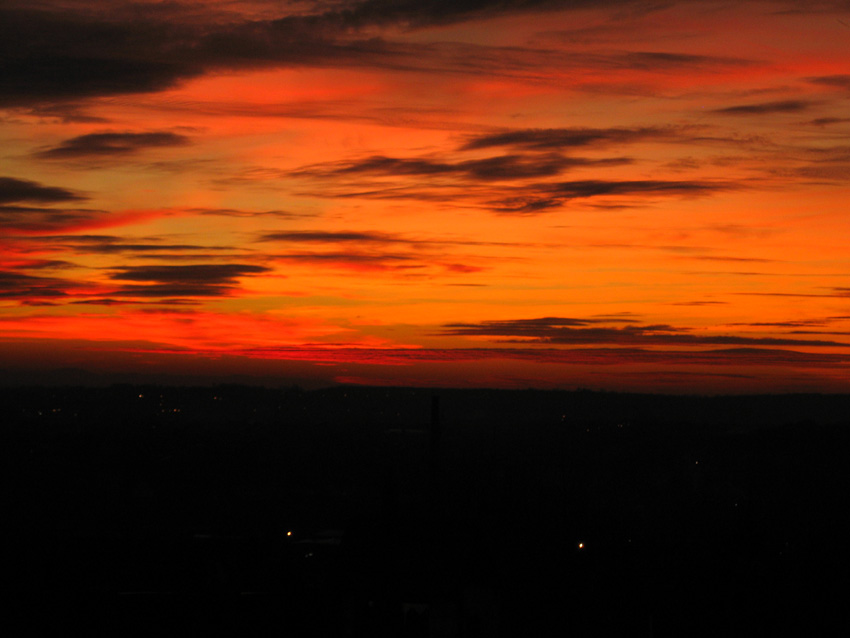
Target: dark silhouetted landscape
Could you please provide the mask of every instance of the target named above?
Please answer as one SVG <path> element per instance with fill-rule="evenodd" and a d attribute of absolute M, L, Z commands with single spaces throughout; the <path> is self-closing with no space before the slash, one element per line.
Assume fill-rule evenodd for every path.
<path fill-rule="evenodd" d="M 696 397 L 591 392 L 466 390 L 342 387 L 310 391 L 239 386 L 179 387 L 122 385 L 103 388 L 2 388 L 3 452 L 7 477 L 5 591 L 30 599 L 84 598 L 113 611 L 142 600 L 148 609 L 173 600 L 241 601 L 253 611 L 237 625 L 244 636 L 264 625 L 328 636 L 758 636 L 790 628 L 793 635 L 816 634 L 837 619 L 847 628 L 848 547 L 847 495 L 850 484 L 850 395 L 799 395 Z M 204 614 L 207 621 L 235 613 L 226 603 Z"/>

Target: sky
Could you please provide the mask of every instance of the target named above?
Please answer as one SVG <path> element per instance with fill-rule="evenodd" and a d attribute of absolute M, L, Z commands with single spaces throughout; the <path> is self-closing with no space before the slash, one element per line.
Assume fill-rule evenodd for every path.
<path fill-rule="evenodd" d="M 696 393 L 850 392 L 850 1 L 774 0 L 759 2 L 584 0 L 181 0 L 4 0 L 0 6 L 0 365 L 7 380 L 24 371 L 83 370 L 99 373 L 273 379 L 310 387 L 338 383 L 429 386 L 590 389 Z"/>

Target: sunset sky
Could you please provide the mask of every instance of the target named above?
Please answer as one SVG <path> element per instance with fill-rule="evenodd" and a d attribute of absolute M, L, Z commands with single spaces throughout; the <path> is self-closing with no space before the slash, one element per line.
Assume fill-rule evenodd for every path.
<path fill-rule="evenodd" d="M 2 0 L 0 7 L 0 366 L 6 373 L 73 368 L 105 374 L 252 376 L 311 386 L 334 383 L 603 389 L 675 392 L 850 391 L 850 2 L 812 0 L 755 2 L 584 0 L 307 0 L 289 3 L 272 0 Z"/>

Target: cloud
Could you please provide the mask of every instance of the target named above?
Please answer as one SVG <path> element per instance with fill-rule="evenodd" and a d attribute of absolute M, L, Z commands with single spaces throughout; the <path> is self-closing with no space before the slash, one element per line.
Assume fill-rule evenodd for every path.
<path fill-rule="evenodd" d="M 67 290 L 73 283 L 65 279 L 30 275 L 13 271 L 0 271 L 0 299 L 21 299 L 33 302 L 49 299 L 61 298 L 67 296 Z"/>
<path fill-rule="evenodd" d="M 387 176 L 451 176 L 481 181 L 502 180 L 513 180 L 556 176 L 570 168 L 589 166 L 606 166 L 628 164 L 633 160 L 624 157 L 616 158 L 592 159 L 565 157 L 553 153 L 529 155 L 505 155 L 480 159 L 450 162 L 418 158 L 395 158 L 383 156 L 372 156 L 358 161 L 304 168 L 293 174 L 322 177 L 368 174 Z"/>
<path fill-rule="evenodd" d="M 624 346 L 706 345 L 793 346 L 833 346 L 850 347 L 850 343 L 767 337 L 751 337 L 735 335 L 693 335 L 686 329 L 665 325 L 653 325 L 614 327 L 587 327 L 588 321 L 571 318 L 548 317 L 539 319 L 446 324 L 440 335 L 502 337 L 504 341 L 519 340 L 550 344 L 569 345 L 614 344 Z"/>
<path fill-rule="evenodd" d="M 124 133 L 105 132 L 82 135 L 65 140 L 58 145 L 37 153 L 38 157 L 49 159 L 61 159 L 95 157 L 109 157 L 132 154 L 145 149 L 154 148 L 180 146 L 189 143 L 188 137 L 170 132 Z"/>
<path fill-rule="evenodd" d="M 343 245 L 352 244 L 383 245 L 397 245 L 418 248 L 428 248 L 441 249 L 447 246 L 494 246 L 503 247 L 510 246 L 514 247 L 518 246 L 527 247 L 535 245 L 524 242 L 520 244 L 513 242 L 483 241 L 472 239 L 456 239 L 449 237 L 443 237 L 431 239 L 418 237 L 410 237 L 397 234 L 375 231 L 352 231 L 348 230 L 336 231 L 304 230 L 302 231 L 280 231 L 265 233 L 259 236 L 257 241 L 266 242 L 274 241 L 292 243 Z"/>
<path fill-rule="evenodd" d="M 462 150 L 474 150 L 497 147 L 508 147 L 535 151 L 560 150 L 581 147 L 633 143 L 649 140 L 667 140 L 675 137 L 675 130 L 670 128 L 652 127 L 639 127 L 635 128 L 567 128 L 545 129 L 523 129 L 473 136 L 462 146 Z"/>
<path fill-rule="evenodd" d="M 672 52 L 641 51 L 622 54 L 627 67 L 633 70 L 641 70 L 656 71 L 668 69 L 694 69 L 698 67 L 739 66 L 747 66 L 753 64 L 753 61 L 745 59 L 720 56 L 712 56 L 676 53 Z"/>
<path fill-rule="evenodd" d="M 668 180 L 627 180 L 623 181 L 607 180 L 582 180 L 576 181 L 536 184 L 525 187 L 525 193 L 490 201 L 488 205 L 492 211 L 500 214 L 531 215 L 562 207 L 568 200 L 615 196 L 643 197 L 662 196 L 699 196 L 733 188 L 731 184 L 723 182 Z"/>
<path fill-rule="evenodd" d="M 54 232 L 71 229 L 94 221 L 104 216 L 104 211 L 80 209 L 56 209 L 14 206 L 0 206 L 0 226 L 7 234 L 34 234 Z"/>
<path fill-rule="evenodd" d="M 402 25 L 409 27 L 442 24 L 472 16 L 541 8 L 550 2 L 451 3 L 382 2 L 372 1 L 342 4 L 323 12 L 286 15 L 276 19 L 254 19 L 250 16 L 233 15 L 224 22 L 215 13 L 211 19 L 202 12 L 191 17 L 174 12 L 140 11 L 131 17 L 119 7 L 98 6 L 98 11 L 66 9 L 60 6 L 41 10 L 6 8 L 0 10 L 0 105 L 18 106 L 91 97 L 161 91 L 185 80 L 215 69 L 259 68 L 277 63 L 293 66 L 347 63 L 370 60 L 387 62 L 410 53 L 371 35 L 358 37 L 358 31 L 368 27 Z"/>
<path fill-rule="evenodd" d="M 681 365 L 738 366 L 744 365 L 806 367 L 847 369 L 850 359 L 847 355 L 827 353 L 811 353 L 771 348 L 731 348 L 695 351 L 685 350 L 648 350 L 640 348 L 465 348 L 443 349 L 432 348 L 410 349 L 335 348 L 265 348 L 243 349 L 237 353 L 251 357 L 336 363 L 340 362 L 385 365 L 408 365 L 418 362 L 457 362 L 508 359 L 570 365 Z"/>
<path fill-rule="evenodd" d="M 203 251 L 234 251 L 235 247 L 223 246 L 209 246 L 194 244 L 181 244 L 159 243 L 159 238 L 147 238 L 147 243 L 130 243 L 124 238 L 112 235 L 49 235 L 39 238 L 43 243 L 63 250 L 69 250 L 82 254 L 121 254 L 128 253 L 140 258 L 147 257 L 159 258 L 170 257 L 167 252 L 172 251 L 179 255 L 178 251 L 185 253 L 182 257 L 195 259 L 199 257 L 198 252 Z"/>
<path fill-rule="evenodd" d="M 804 111 L 811 107 L 814 103 L 809 101 L 801 100 L 785 100 L 753 104 L 739 105 L 717 109 L 713 111 L 714 113 L 730 115 L 764 115 L 776 113 L 796 113 Z"/>
<path fill-rule="evenodd" d="M 241 218 L 270 217 L 285 219 L 293 219 L 313 217 L 313 214 L 301 212 L 293 212 L 281 210 L 270 210 L 260 211 L 236 209 L 224 208 L 188 208 L 183 211 L 192 214 L 214 216 Z"/>
<path fill-rule="evenodd" d="M 639 51 L 565 56 L 557 51 L 515 47 L 492 47 L 453 42 L 391 42 L 377 35 L 383 31 L 400 37 L 406 31 L 522 13 L 641 6 L 633 0 L 499 0 L 435 1 L 423 3 L 410 0 L 343 1 L 294 7 L 268 4 L 262 12 L 253 11 L 243 3 L 228 5 L 224 12 L 209 8 L 189 10 L 185 3 L 157 3 L 156 9 L 144 4 L 107 3 L 83 8 L 44 2 L 38 10 L 7 5 L 0 10 L 0 105 L 37 107 L 93 97 L 161 91 L 209 72 L 282 66 L 366 66 L 427 72 L 490 73 L 539 75 L 538 69 L 559 62 L 561 66 L 583 65 L 603 69 L 661 70 L 739 64 L 740 60 L 670 52 Z"/>
<path fill-rule="evenodd" d="M 723 305 L 728 304 L 728 302 L 718 301 L 704 301 L 700 300 L 700 301 L 672 302 L 671 305 L 680 306 L 691 306 L 696 307 L 714 305 Z"/>
<path fill-rule="evenodd" d="M 823 117 L 821 118 L 816 118 L 805 123 L 808 124 L 822 127 L 837 124 L 842 124 L 850 122 L 850 118 L 842 117 Z"/>
<path fill-rule="evenodd" d="M 589 180 L 539 182 L 534 180 L 556 177 L 570 169 L 623 165 L 634 162 L 631 157 L 587 158 L 561 155 L 560 151 L 575 147 L 633 142 L 650 138 L 681 141 L 682 130 L 655 128 L 574 129 L 528 129 L 507 131 L 470 137 L 458 149 L 460 153 L 506 146 L 516 152 L 484 158 L 450 160 L 432 156 L 428 157 L 401 158 L 377 155 L 341 162 L 329 162 L 305 166 L 286 175 L 320 180 L 325 187 L 320 191 L 306 191 L 299 194 L 320 197 L 383 199 L 409 199 L 432 202 L 470 202 L 473 207 L 484 207 L 501 214 L 531 215 L 562 207 L 567 200 L 615 196 L 638 197 L 704 195 L 734 187 L 729 182 L 684 180 Z M 378 178 L 394 178 L 392 183 L 370 177 Z M 497 182 L 526 182 L 514 185 L 502 184 Z M 428 177 L 425 181 L 411 178 Z"/>
<path fill-rule="evenodd" d="M 29 274 L 14 270 L 0 271 L 0 298 L 15 299 L 26 305 L 48 301 L 105 305 L 119 305 L 129 299 L 161 298 L 166 303 L 175 303 L 174 298 L 229 296 L 237 290 L 238 280 L 242 277 L 261 274 L 271 270 L 262 266 L 239 264 L 204 264 L 198 265 L 136 266 L 118 269 L 110 274 L 110 280 L 118 281 L 143 282 L 144 285 L 130 285 L 117 288 L 108 284 Z"/>
<path fill-rule="evenodd" d="M 269 268 L 255 265 L 235 264 L 204 264 L 199 265 L 141 266 L 123 268 L 113 273 L 110 277 L 115 280 L 138 281 L 164 283 L 187 283 L 209 285 L 231 284 L 236 283 L 237 277 L 268 272 Z"/>
<path fill-rule="evenodd" d="M 0 205 L 19 202 L 30 202 L 42 204 L 49 204 L 83 200 L 87 198 L 67 188 L 45 186 L 37 182 L 9 177 L 0 177 Z"/>
<path fill-rule="evenodd" d="M 161 90 L 173 85 L 178 80 L 200 74 L 202 70 L 179 54 L 192 41 L 191 29 L 150 20 L 126 21 L 108 19 L 106 13 L 101 17 L 85 12 L 59 10 L 47 11 L 9 9 L 0 11 L 0 94 L 0 105 L 13 106 L 41 102 Z"/>
<path fill-rule="evenodd" d="M 110 279 L 120 281 L 145 282 L 145 285 L 132 285 L 109 291 L 104 295 L 114 297 L 206 297 L 229 296 L 236 292 L 239 278 L 268 272 L 272 269 L 263 266 L 240 264 L 203 264 L 199 265 L 169 265 L 125 267 L 112 273 Z"/>
<path fill-rule="evenodd" d="M 822 76 L 808 78 L 809 82 L 823 86 L 848 90 L 850 90 L 850 74 L 840 74 L 836 75 Z"/>
<path fill-rule="evenodd" d="M 260 237 L 260 241 L 278 241 L 302 243 L 359 243 L 382 244 L 407 243 L 411 240 L 404 240 L 391 234 L 375 232 L 338 231 L 286 231 L 280 232 L 266 233 Z"/>

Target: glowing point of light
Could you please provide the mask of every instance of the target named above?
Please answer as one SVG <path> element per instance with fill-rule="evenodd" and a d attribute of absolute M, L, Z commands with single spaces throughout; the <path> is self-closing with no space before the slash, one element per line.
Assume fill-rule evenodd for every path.
<path fill-rule="evenodd" d="M 292 535 L 292 531 L 287 531 L 286 534 L 287 537 L 291 537 Z"/>
<path fill-rule="evenodd" d="M 583 542 L 579 542 L 578 545 L 578 549 L 584 549 L 584 545 L 585 546 Z"/>

